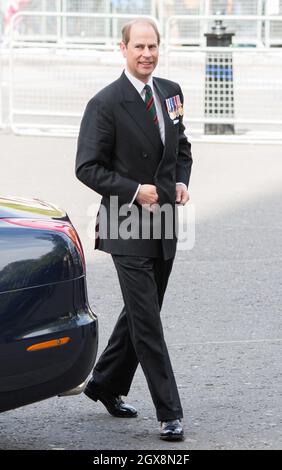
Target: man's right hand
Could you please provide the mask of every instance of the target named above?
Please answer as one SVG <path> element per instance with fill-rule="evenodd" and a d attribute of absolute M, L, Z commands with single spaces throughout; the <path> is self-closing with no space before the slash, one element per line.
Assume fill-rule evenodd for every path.
<path fill-rule="evenodd" d="M 140 188 L 136 197 L 136 201 L 141 205 L 148 204 L 156 204 L 158 201 L 158 196 L 156 188 L 156 186 L 148 184 L 145 184 L 140 186 Z"/>

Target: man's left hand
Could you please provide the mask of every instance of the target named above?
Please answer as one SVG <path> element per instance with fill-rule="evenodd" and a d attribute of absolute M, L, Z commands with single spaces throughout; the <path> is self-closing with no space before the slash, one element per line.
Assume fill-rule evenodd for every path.
<path fill-rule="evenodd" d="M 184 185 L 180 184 L 176 184 L 176 203 L 178 203 L 184 205 L 187 203 L 190 197 L 188 192 Z"/>

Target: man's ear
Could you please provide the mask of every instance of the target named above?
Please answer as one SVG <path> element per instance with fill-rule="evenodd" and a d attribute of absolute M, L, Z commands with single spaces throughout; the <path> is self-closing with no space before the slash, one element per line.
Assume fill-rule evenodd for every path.
<path fill-rule="evenodd" d="M 123 55 L 123 57 L 125 57 L 126 59 L 127 53 L 127 48 L 124 42 L 122 41 L 120 44 L 120 49 Z"/>

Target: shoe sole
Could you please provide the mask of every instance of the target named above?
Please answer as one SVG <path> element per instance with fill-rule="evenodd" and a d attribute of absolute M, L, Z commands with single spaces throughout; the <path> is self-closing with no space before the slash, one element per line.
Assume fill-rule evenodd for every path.
<path fill-rule="evenodd" d="M 139 415 L 138 414 L 134 415 L 117 415 L 113 414 L 108 410 L 107 410 L 110 415 L 116 418 L 135 418 Z"/>
<path fill-rule="evenodd" d="M 184 439 L 184 435 L 170 435 L 168 436 L 160 436 L 160 439 L 166 441 L 183 441 Z"/>

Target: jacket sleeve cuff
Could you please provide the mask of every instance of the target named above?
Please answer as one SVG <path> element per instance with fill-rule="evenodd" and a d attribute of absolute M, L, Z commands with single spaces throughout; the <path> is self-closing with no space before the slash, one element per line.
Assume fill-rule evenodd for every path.
<path fill-rule="evenodd" d="M 187 185 L 185 183 L 181 182 L 176 182 L 176 185 L 183 185 L 184 186 L 186 190 L 188 190 Z"/>

